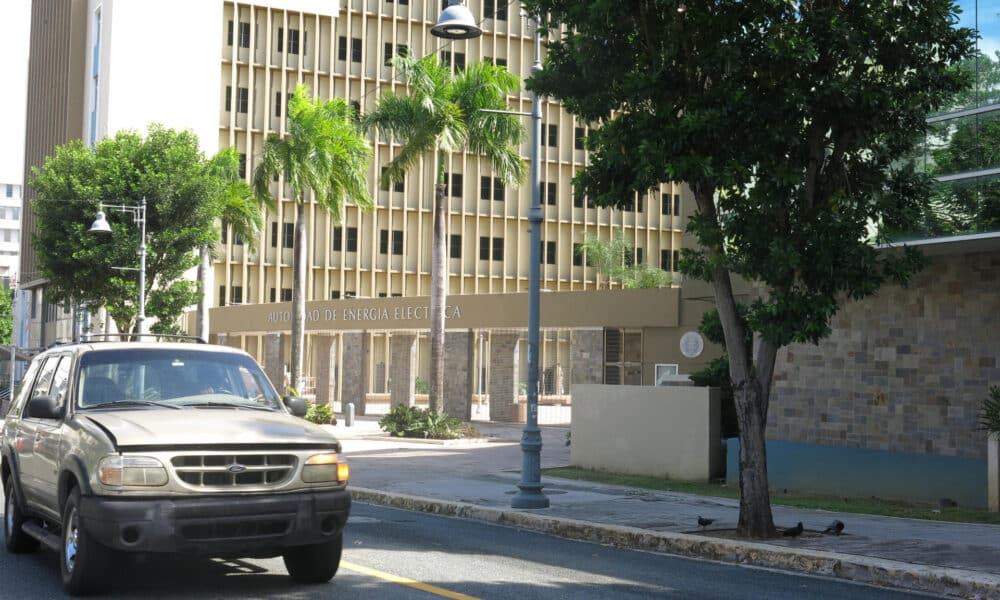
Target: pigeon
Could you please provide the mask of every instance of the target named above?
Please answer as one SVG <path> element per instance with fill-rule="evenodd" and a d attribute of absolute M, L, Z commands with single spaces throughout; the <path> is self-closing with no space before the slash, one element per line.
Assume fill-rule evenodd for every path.
<path fill-rule="evenodd" d="M 840 535 L 843 531 L 845 526 L 843 522 L 839 520 L 835 520 L 822 532 L 825 534 L 831 534 Z"/>
<path fill-rule="evenodd" d="M 797 526 L 784 530 L 782 535 L 786 537 L 798 537 L 804 530 L 802 522 L 798 522 Z"/>
<path fill-rule="evenodd" d="M 716 520 L 712 518 L 704 518 L 698 515 L 698 525 L 704 528 L 713 523 Z"/>

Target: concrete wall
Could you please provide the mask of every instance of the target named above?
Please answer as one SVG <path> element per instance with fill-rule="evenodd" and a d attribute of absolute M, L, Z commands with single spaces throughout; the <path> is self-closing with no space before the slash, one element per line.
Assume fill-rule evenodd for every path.
<path fill-rule="evenodd" d="M 582 468 L 686 480 L 706 480 L 720 471 L 723 460 L 719 426 L 719 397 L 717 389 L 688 387 L 609 386 L 582 384 L 573 386 L 571 464 Z"/>

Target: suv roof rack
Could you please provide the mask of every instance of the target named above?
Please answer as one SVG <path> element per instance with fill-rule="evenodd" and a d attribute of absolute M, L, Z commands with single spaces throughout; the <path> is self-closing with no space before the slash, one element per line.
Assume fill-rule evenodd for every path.
<path fill-rule="evenodd" d="M 165 338 L 170 340 L 185 341 L 190 341 L 203 344 L 208 343 L 200 337 L 187 335 L 175 334 L 147 333 L 149 334 L 125 333 L 105 333 L 101 334 L 92 334 L 82 337 L 81 341 L 85 343 L 98 342 L 137 341 L 143 341 L 137 338 L 153 338 L 154 341 L 159 338 Z"/>

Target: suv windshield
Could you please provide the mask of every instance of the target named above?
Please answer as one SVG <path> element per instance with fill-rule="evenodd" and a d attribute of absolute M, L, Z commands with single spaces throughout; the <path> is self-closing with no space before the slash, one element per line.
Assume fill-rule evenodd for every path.
<path fill-rule="evenodd" d="M 97 350 L 85 353 L 80 359 L 80 373 L 76 391 L 77 405 L 81 408 L 100 408 L 103 404 L 108 408 L 135 407 L 139 408 L 162 405 L 181 406 L 229 406 L 282 411 L 280 400 L 256 363 L 248 356 L 223 352 L 200 351 L 170 348 L 141 348 L 135 349 Z"/>

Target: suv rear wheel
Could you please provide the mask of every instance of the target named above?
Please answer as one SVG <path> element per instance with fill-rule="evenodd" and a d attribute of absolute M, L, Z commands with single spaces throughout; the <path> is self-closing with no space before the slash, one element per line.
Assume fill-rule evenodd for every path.
<path fill-rule="evenodd" d="M 283 558 L 287 570 L 292 579 L 300 583 L 308 583 L 313 584 L 324 583 L 332 579 L 338 570 L 343 548 L 343 532 L 331 540 L 320 544 L 293 547 L 284 551 Z"/>
<path fill-rule="evenodd" d="M 107 574 L 112 558 L 112 550 L 101 545 L 88 534 L 79 511 L 80 494 L 78 489 L 73 489 L 66 501 L 63 512 L 63 524 L 62 547 L 60 564 L 64 590 L 71 595 L 83 595 L 103 591 L 107 585 Z"/>
<path fill-rule="evenodd" d="M 4 526 L 5 548 L 12 553 L 19 553 L 32 552 L 38 548 L 39 542 L 23 531 L 22 524 L 27 520 L 21 510 L 13 484 L 12 476 L 8 475 L 4 483 L 4 489 L 6 493 L 4 513 Z"/>

